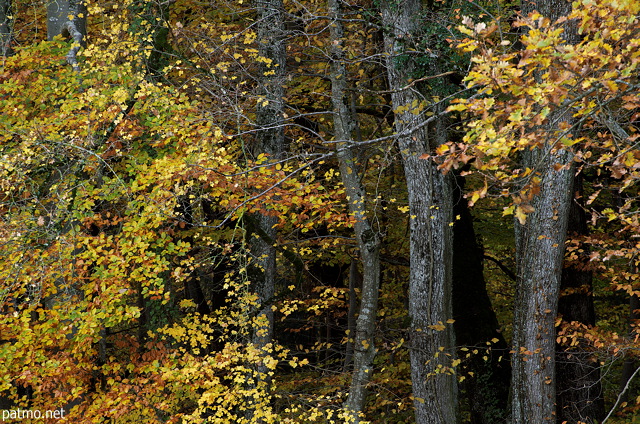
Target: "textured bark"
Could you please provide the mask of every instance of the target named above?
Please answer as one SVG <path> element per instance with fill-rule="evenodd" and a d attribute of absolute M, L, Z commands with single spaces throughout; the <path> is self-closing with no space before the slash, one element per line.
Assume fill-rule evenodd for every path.
<path fill-rule="evenodd" d="M 599 363 L 583 344 L 571 348 L 559 346 L 556 359 L 557 389 L 557 422 L 570 424 L 600 422 L 604 417 L 604 406 Z M 585 253 L 574 262 L 565 265 L 562 274 L 558 313 L 565 322 L 577 321 L 588 326 L 595 326 L 595 316 L 592 287 L 592 272 L 588 267 L 589 262 L 588 251 L 585 246 Z M 577 175 L 574 181 L 574 192 L 576 196 L 571 205 L 568 224 L 568 232 L 571 237 L 579 238 L 588 235 L 586 214 L 580 203 L 582 196 L 582 185 L 581 176 Z"/>
<path fill-rule="evenodd" d="M 345 189 L 350 212 L 355 219 L 354 228 L 359 250 L 363 270 L 360 309 L 356 324 L 354 347 L 354 364 L 348 399 L 344 405 L 352 414 L 353 422 L 360 423 L 360 415 L 364 409 L 366 394 L 366 387 L 373 373 L 373 362 L 376 352 L 374 344 L 374 337 L 380 280 L 380 238 L 371 226 L 367 217 L 365 190 L 358 172 L 355 156 L 351 147 L 353 143 L 351 134 L 356 126 L 348 105 L 346 73 L 342 43 L 344 37 L 341 19 L 339 0 L 328 0 L 329 14 L 332 21 L 330 28 L 331 36 L 331 75 L 334 130 L 337 143 L 337 155 L 341 177 Z"/>
<path fill-rule="evenodd" d="M 512 420 L 514 424 L 556 422 L 555 327 L 569 213 L 572 197 L 572 185 L 575 172 L 573 164 L 574 153 L 563 149 L 554 150 L 556 125 L 559 121 L 571 121 L 570 111 L 556 109 L 548 115 L 547 136 L 540 140 L 541 145 L 523 154 L 523 165 L 535 170 L 535 175 L 540 178 L 539 193 L 534 196 L 531 205 L 534 209 L 523 226 L 516 222 L 516 252 L 518 265 L 514 320 L 512 368 Z M 524 7 L 525 14 L 534 9 L 554 21 L 570 12 L 571 4 L 561 0 L 539 0 Z M 563 35 L 569 43 L 577 42 L 577 31 L 568 23 Z"/>
<path fill-rule="evenodd" d="M 283 6 L 282 0 L 256 0 L 258 18 L 257 29 L 260 56 L 270 59 L 270 63 L 261 62 L 257 77 L 261 87 L 260 97 L 264 100 L 258 102 L 256 113 L 256 121 L 258 128 L 256 135 L 257 152 L 266 154 L 271 161 L 281 158 L 284 148 L 284 125 L 283 110 L 285 58 Z M 273 313 L 270 303 L 274 295 L 276 275 L 276 251 L 273 243 L 278 238 L 274 227 L 278 218 L 265 214 L 260 214 L 254 220 L 259 230 L 253 233 L 249 241 L 255 272 L 252 273 L 253 287 L 259 298 L 260 306 L 257 317 L 262 327 L 254 330 L 251 341 L 259 348 L 266 348 L 273 338 Z M 256 366 L 259 378 L 266 379 L 268 369 L 262 364 Z"/>
<path fill-rule="evenodd" d="M 535 210 L 527 217 L 527 221 L 521 230 L 517 241 L 518 259 L 518 277 L 514 315 L 512 398 L 513 423 L 535 423 L 555 422 L 555 324 L 566 236 L 567 220 L 571 198 L 571 186 L 574 169 L 571 163 L 573 156 L 567 152 L 551 154 L 545 159 L 539 150 L 531 153 L 532 164 L 536 160 L 543 161 L 546 167 L 540 170 L 541 190 L 531 203 Z M 568 169 L 553 171 L 553 164 L 569 165 Z"/>
<path fill-rule="evenodd" d="M 354 260 L 351 261 L 349 273 L 349 306 L 347 318 L 347 328 L 349 337 L 345 349 L 344 371 L 348 371 L 352 365 L 354 350 L 353 336 L 356 331 L 356 309 L 358 304 L 357 299 L 357 294 L 356 289 L 361 289 L 362 285 L 362 276 L 358 268 L 358 263 Z"/>
<path fill-rule="evenodd" d="M 411 56 L 404 53 L 417 41 L 419 34 L 419 18 L 422 13 L 420 0 L 382 2 L 382 13 L 383 25 L 387 28 L 384 37 L 387 70 L 393 107 L 404 111 L 396 112 L 395 119 L 398 145 L 402 156 L 408 193 L 410 221 L 410 274 L 409 279 L 410 361 L 416 423 L 421 424 L 432 423 L 453 424 L 457 422 L 457 384 L 455 375 L 446 372 L 441 373 L 439 368 L 450 367 L 455 354 L 453 328 L 445 322 L 452 318 L 451 291 L 452 244 L 452 183 L 450 175 L 443 175 L 432 161 L 420 158 L 447 139 L 444 119 L 436 118 L 429 122 L 423 113 L 414 114 L 410 107 L 425 100 L 414 86 L 407 87 L 410 78 L 414 77 L 416 66 Z M 444 329 L 433 327 L 444 324 Z M 436 69 L 431 69 L 434 74 L 438 73 Z"/>
<path fill-rule="evenodd" d="M 67 61 L 77 73 L 80 69 L 77 60 L 77 54 L 81 47 L 86 46 L 86 22 L 87 12 L 86 5 L 84 0 L 50 0 L 47 4 L 47 34 L 48 40 L 52 40 L 56 36 L 61 35 L 74 41 L 66 57 Z"/>
<path fill-rule="evenodd" d="M 55 36 L 60 35 L 67 37 L 74 37 L 67 23 L 72 22 L 76 30 L 83 35 L 82 44 L 86 43 L 85 37 L 86 35 L 86 18 L 87 14 L 86 5 L 83 0 L 50 0 L 47 4 L 47 36 L 48 40 L 52 40 Z M 70 20 L 69 16 L 74 16 Z"/>
<path fill-rule="evenodd" d="M 0 55 L 3 57 L 9 57 L 12 53 L 11 44 L 12 30 L 11 19 L 9 18 L 11 15 L 11 0 L 0 0 Z"/>
<path fill-rule="evenodd" d="M 457 217 L 453 229 L 453 314 L 455 321 L 454 326 L 457 345 L 483 349 L 489 343 L 492 347 L 471 357 L 465 364 L 465 372 L 472 372 L 474 377 L 465 379 L 460 385 L 469 408 L 471 424 L 493 424 L 504 423 L 508 415 L 508 407 L 509 385 L 511 374 L 509 359 L 509 348 L 500 330 L 498 321 L 487 292 L 483 272 L 483 251 L 477 241 L 473 225 L 473 219 L 466 200 L 462 196 L 465 183 L 464 177 L 457 177 L 454 189 L 454 199 L 453 214 Z"/>

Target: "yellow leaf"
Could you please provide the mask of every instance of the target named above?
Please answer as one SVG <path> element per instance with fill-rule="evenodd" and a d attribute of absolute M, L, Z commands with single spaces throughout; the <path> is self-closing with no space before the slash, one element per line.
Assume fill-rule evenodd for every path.
<path fill-rule="evenodd" d="M 521 225 L 523 225 L 527 222 L 526 221 L 527 216 L 522 207 L 519 206 L 516 208 L 515 215 Z"/>
<path fill-rule="evenodd" d="M 502 216 L 512 215 L 514 212 L 515 206 L 513 205 L 506 207 L 503 210 Z"/>

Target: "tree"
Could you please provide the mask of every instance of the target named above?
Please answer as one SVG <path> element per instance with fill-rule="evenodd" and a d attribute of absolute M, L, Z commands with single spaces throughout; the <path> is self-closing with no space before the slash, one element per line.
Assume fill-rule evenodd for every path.
<path fill-rule="evenodd" d="M 364 411 L 366 395 L 366 387 L 373 373 L 373 362 L 376 352 L 374 337 L 380 281 L 380 237 L 371 226 L 367 217 L 366 194 L 353 150 L 352 133 L 357 125 L 348 106 L 347 87 L 347 75 L 343 48 L 344 38 L 340 0 L 328 0 L 328 8 L 331 21 L 331 95 L 334 115 L 333 119 L 337 152 L 336 154 L 350 212 L 356 220 L 353 224 L 363 269 L 361 298 L 359 312 L 355 330 L 353 369 L 349 395 L 345 405 L 347 410 L 352 413 L 352 418 L 355 423 L 360 422 L 360 416 Z"/>
<path fill-rule="evenodd" d="M 86 29 L 87 9 L 84 0 L 52 0 L 47 3 L 47 37 L 49 41 L 55 37 L 60 35 L 72 39 L 74 43 L 70 49 L 67 58 L 68 63 L 73 66 L 74 70 L 78 71 L 77 54 L 81 46 L 86 46 Z"/>
<path fill-rule="evenodd" d="M 598 32 L 614 22 L 608 19 L 593 19 L 594 13 L 599 17 L 624 15 L 623 9 L 636 7 L 629 4 L 605 4 L 577 3 L 572 11 L 566 3 L 540 2 L 535 5 L 538 10 L 517 24 L 527 27 L 520 39 L 522 48 L 514 52 L 497 53 L 510 44 L 509 40 L 489 41 L 491 34 L 503 35 L 498 24 L 473 23 L 468 20 L 464 32 L 471 37 L 488 37 L 473 60 L 476 64 L 468 77 L 471 85 L 481 86 L 482 99 L 462 100 L 456 108 L 483 115 L 483 119 L 471 121 L 465 141 L 473 145 L 478 168 L 491 173 L 502 188 L 502 193 L 510 194 L 509 188 L 516 188 L 513 193 L 514 203 L 504 213 L 516 213 L 516 245 L 518 268 L 518 280 L 514 318 L 514 341 L 512 391 L 513 422 L 555 422 L 555 322 L 576 161 L 590 157 L 599 147 L 607 144 L 620 125 L 612 122 L 608 106 L 617 99 L 628 99 L 625 108 L 635 109 L 635 94 L 630 69 L 636 60 L 620 40 L 634 33 L 632 20 L 614 37 Z M 621 52 L 615 59 L 592 53 L 603 47 Z M 596 142 L 590 142 L 589 137 L 598 123 L 604 123 L 609 133 L 597 133 Z M 472 52 L 479 46 L 468 39 L 461 47 Z M 472 200 L 476 200 L 487 192 L 486 186 L 472 195 Z M 515 157 L 521 158 L 514 168 L 511 160 Z M 612 68 L 610 60 L 620 63 Z"/>
<path fill-rule="evenodd" d="M 412 78 L 418 78 L 413 50 L 419 39 L 420 18 L 423 13 L 420 1 L 408 0 L 397 2 L 385 2 L 382 6 L 382 22 L 385 28 L 384 40 L 389 84 L 394 111 L 398 146 L 402 157 L 409 201 L 410 227 L 410 256 L 409 301 L 411 374 L 416 418 L 416 423 L 457 423 L 457 391 L 455 374 L 450 367 L 455 355 L 453 328 L 449 325 L 452 319 L 451 293 L 452 245 L 452 186 L 451 175 L 444 175 L 433 161 L 422 159 L 447 141 L 445 120 L 437 115 L 442 108 L 410 83 Z M 427 109 L 435 113 L 436 118 L 427 118 L 424 113 Z M 428 70 L 436 74 L 438 70 L 432 66 Z"/>
<path fill-rule="evenodd" d="M 257 80 L 261 89 L 256 108 L 256 152 L 267 156 L 267 161 L 276 161 L 282 158 L 284 151 L 284 99 L 285 53 L 283 7 L 282 0 L 257 0 L 256 5 L 258 18 L 257 25 L 257 39 L 259 54 L 263 60 L 258 68 Z M 258 299 L 257 328 L 252 337 L 252 342 L 261 349 L 267 349 L 273 338 L 273 312 L 270 304 L 275 294 L 276 272 L 276 254 L 275 245 L 277 237 L 276 226 L 278 219 L 270 213 L 257 214 L 255 224 L 261 233 L 249 233 L 252 237 L 249 242 L 255 269 L 252 277 L 256 279 L 254 283 Z M 266 375 L 266 370 L 259 367 L 257 371 L 259 375 Z"/>
<path fill-rule="evenodd" d="M 0 54 L 3 58 L 12 54 L 11 41 L 12 34 L 11 33 L 11 0 L 3 0 L 0 4 Z"/>
<path fill-rule="evenodd" d="M 555 403 L 555 325 L 561 281 L 569 214 L 572 198 L 575 169 L 573 151 L 556 145 L 559 133 L 557 124 L 572 125 L 571 110 L 560 107 L 551 107 L 548 118 L 544 124 L 546 132 L 539 140 L 540 146 L 524 152 L 522 166 L 534 170 L 533 178 L 537 180 L 534 190 L 539 192 L 533 197 L 530 206 L 532 210 L 525 222 L 516 222 L 517 287 L 514 320 L 512 391 L 512 415 L 514 423 L 537 422 L 556 422 Z M 531 5 L 545 17 L 554 21 L 569 14 L 570 6 L 568 2 L 541 1 Z M 563 37 L 569 45 L 577 42 L 577 32 L 565 25 Z"/>
<path fill-rule="evenodd" d="M 553 412 L 555 385 L 556 419 L 574 422 L 603 418 L 602 405 L 611 404 L 607 418 L 639 408 L 632 396 L 635 372 L 621 390 L 596 373 L 603 363 L 617 374 L 621 357 L 636 361 L 638 324 L 632 322 L 627 334 L 620 298 L 638 300 L 639 180 L 638 1 L 579 1 L 556 21 L 545 16 L 551 3 L 541 3 L 514 20 L 518 33 L 490 15 L 500 8 L 473 2 L 278 1 L 146 2 L 126 0 L 108 3 L 63 2 L 12 2 L 0 33 L 13 49 L 0 64 L 0 375 L 0 402 L 5 409 L 67 407 L 67 420 L 166 423 L 408 422 L 433 423 L 506 421 L 509 367 L 499 322 L 508 340 L 512 305 L 516 310 L 515 333 L 519 377 L 513 379 L 516 420 L 542 420 Z M 511 283 L 481 259 L 505 253 L 496 263 L 504 270 L 511 260 L 510 214 L 517 216 L 519 288 L 514 302 Z M 47 5 L 58 33 L 44 42 Z M 448 41 L 462 34 L 460 54 L 446 47 Z M 447 25 L 459 14 L 471 14 L 457 30 Z M 456 77 L 470 64 L 464 91 Z M 555 377 L 549 352 L 560 348 Z M 85 17 L 89 38 L 77 37 Z M 577 379 L 602 393 L 579 387 L 569 379 Z M 571 237 L 563 244 L 562 221 Z M 559 289 L 558 317 L 552 309 Z M 463 97 L 445 110 L 452 97 Z"/>

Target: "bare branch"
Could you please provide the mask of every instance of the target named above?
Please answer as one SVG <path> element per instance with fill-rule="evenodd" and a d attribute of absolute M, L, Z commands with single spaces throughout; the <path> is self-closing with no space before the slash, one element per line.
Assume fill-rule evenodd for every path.
<path fill-rule="evenodd" d="M 601 424 L 605 424 L 612 415 L 620 403 L 624 395 L 628 389 L 632 380 L 640 371 L 640 367 L 638 367 L 631 376 L 626 383 L 624 388 L 623 389 L 619 394 L 615 404 L 614 405 L 611 409 L 608 414 L 602 422 Z"/>

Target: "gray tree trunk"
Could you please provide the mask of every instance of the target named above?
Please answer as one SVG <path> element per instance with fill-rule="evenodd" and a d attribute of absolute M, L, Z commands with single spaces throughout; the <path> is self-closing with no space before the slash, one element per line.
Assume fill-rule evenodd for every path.
<path fill-rule="evenodd" d="M 86 32 L 86 11 L 83 5 L 79 1 L 58 2 L 52 1 L 47 4 L 48 34 L 49 40 L 59 34 L 71 37 L 79 44 L 71 48 L 67 56 L 68 63 L 78 70 L 75 56 L 80 47 L 79 42 L 83 39 Z M 72 274 L 67 278 L 57 278 L 54 283 L 56 288 L 56 293 L 48 296 L 43 300 L 43 304 L 46 309 L 63 308 L 71 308 L 84 297 L 84 292 Z M 74 227 L 77 223 L 76 219 L 62 224 L 61 235 L 65 236 L 71 243 L 75 243 Z M 67 413 L 76 405 L 82 403 L 85 399 L 85 395 L 81 395 L 62 406 Z M 69 325 L 69 330 L 66 334 L 67 339 L 73 340 L 78 330 L 77 325 Z M 49 186 L 54 184 L 64 175 L 55 171 L 50 177 Z M 83 249 L 79 247 L 75 247 L 70 256 L 74 259 Z M 67 14 L 74 14 L 75 18 L 69 21 Z M 76 17 L 80 12 L 84 12 L 83 18 Z M 81 34 L 78 29 L 83 30 Z M 72 324 L 71 320 L 66 321 Z"/>
<path fill-rule="evenodd" d="M 270 63 L 261 62 L 257 77 L 260 84 L 260 99 L 257 104 L 256 115 L 257 130 L 256 134 L 257 152 L 266 154 L 271 161 L 281 158 L 284 148 L 284 119 L 283 110 L 285 59 L 283 0 L 256 0 L 259 53 L 262 57 L 270 59 Z M 273 312 L 270 306 L 274 295 L 276 276 L 276 251 L 274 245 L 278 236 L 274 226 L 277 222 L 277 217 L 266 214 L 261 214 L 255 217 L 255 224 L 260 228 L 249 241 L 255 271 L 252 276 L 253 287 L 259 298 L 260 306 L 257 317 L 262 323 L 261 327 L 253 329 L 252 342 L 257 348 L 266 349 L 273 338 Z M 262 364 L 257 364 L 257 382 L 265 383 L 269 381 L 268 374 L 269 370 Z"/>
<path fill-rule="evenodd" d="M 349 337 L 348 337 L 345 349 L 344 371 L 347 371 L 351 369 L 354 353 L 354 347 L 353 336 L 356 331 L 356 322 L 357 294 L 356 288 L 362 288 L 362 276 L 358 268 L 358 263 L 356 260 L 352 260 L 350 265 L 349 274 L 349 307 L 347 315 L 347 329 Z"/>
<path fill-rule="evenodd" d="M 337 143 L 337 155 L 341 177 L 346 193 L 349 210 L 355 219 L 354 229 L 359 249 L 363 272 L 360 308 L 356 326 L 354 346 L 354 365 L 349 393 L 345 406 L 350 412 L 355 423 L 360 423 L 360 415 L 364 409 L 366 394 L 366 387 L 373 373 L 373 362 L 376 352 L 374 344 L 374 337 L 380 280 L 380 238 L 371 226 L 367 217 L 365 188 L 358 172 L 355 156 L 351 147 L 353 143 L 351 135 L 356 126 L 348 106 L 347 83 L 347 73 L 344 62 L 343 42 L 344 38 L 339 0 L 329 0 L 328 5 L 331 22 L 330 28 L 331 36 L 331 73 L 333 117 L 335 136 Z"/>
<path fill-rule="evenodd" d="M 541 146 L 523 154 L 523 165 L 535 170 L 535 175 L 540 178 L 539 193 L 533 197 L 531 205 L 534 209 L 523 226 L 516 222 L 516 249 L 518 272 L 515 304 L 512 367 L 512 424 L 556 422 L 555 328 L 569 214 L 572 197 L 572 189 L 575 170 L 573 164 L 574 154 L 566 150 L 551 150 L 556 140 L 554 134 L 558 122 L 571 119 L 569 111 L 558 109 L 550 113 L 547 127 L 548 133 Z M 525 13 L 536 10 L 553 21 L 571 11 L 571 3 L 558 0 L 539 0 L 524 8 Z M 577 41 L 577 32 L 568 24 L 563 37 L 572 44 Z"/>
<path fill-rule="evenodd" d="M 382 2 L 382 24 L 388 29 L 384 38 L 387 70 L 393 107 L 405 109 L 395 114 L 395 126 L 399 148 L 402 155 L 408 192 L 410 221 L 410 253 L 409 308 L 411 342 L 410 349 L 410 361 L 416 423 L 453 424 L 457 422 L 457 382 L 453 372 L 447 372 L 455 355 L 453 328 L 445 322 L 452 318 L 451 292 L 452 288 L 452 229 L 452 183 L 450 175 L 443 175 L 432 161 L 421 159 L 421 155 L 429 153 L 439 144 L 446 140 L 446 130 L 444 120 L 437 118 L 428 126 L 424 114 L 410 110 L 425 99 L 414 87 L 406 87 L 416 71 L 412 58 L 405 53 L 417 39 L 419 31 L 419 18 L 422 14 L 420 0 L 405 0 L 396 2 Z"/>
<path fill-rule="evenodd" d="M 0 0 L 0 55 L 3 57 L 7 57 L 12 54 L 11 43 L 12 31 L 11 18 L 10 20 L 11 12 L 11 0 Z"/>
<path fill-rule="evenodd" d="M 86 46 L 86 26 L 87 10 L 84 0 L 49 0 L 47 4 L 47 34 L 48 40 L 52 40 L 56 35 L 61 35 L 74 41 L 66 57 L 67 61 L 77 73 L 80 69 L 77 60 L 77 53 L 82 47 Z"/>
<path fill-rule="evenodd" d="M 528 164 L 543 163 L 545 167 L 540 169 L 540 193 L 533 198 L 532 205 L 535 210 L 528 216 L 525 224 L 517 233 L 518 280 L 516 290 L 516 303 L 514 309 L 514 327 L 512 367 L 512 411 L 514 424 L 555 422 L 555 324 L 561 278 L 574 168 L 571 164 L 574 155 L 563 150 L 553 154 L 538 149 L 530 153 Z M 554 164 L 567 165 L 566 169 L 554 171 Z"/>
<path fill-rule="evenodd" d="M 75 38 L 73 32 L 74 29 L 79 32 L 83 37 L 81 42 L 83 46 L 86 44 L 86 18 L 87 14 L 86 5 L 83 0 L 50 0 L 47 4 L 47 36 L 48 40 L 52 40 L 56 35 L 62 35 L 66 37 Z M 69 23 L 72 23 L 75 28 L 70 28 Z M 69 19 L 69 15 L 74 18 Z"/>

